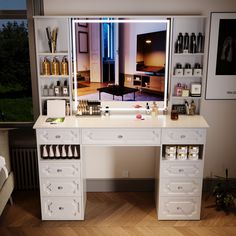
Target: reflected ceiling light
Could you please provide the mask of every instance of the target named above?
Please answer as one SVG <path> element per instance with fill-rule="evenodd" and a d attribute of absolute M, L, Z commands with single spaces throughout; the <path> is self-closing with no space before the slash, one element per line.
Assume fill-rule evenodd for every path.
<path fill-rule="evenodd" d="M 145 41 L 147 44 L 150 44 L 152 41 L 148 39 Z"/>

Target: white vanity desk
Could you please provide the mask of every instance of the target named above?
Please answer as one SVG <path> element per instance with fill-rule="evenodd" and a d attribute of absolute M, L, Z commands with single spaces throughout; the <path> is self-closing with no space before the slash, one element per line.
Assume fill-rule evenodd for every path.
<path fill-rule="evenodd" d="M 159 175 L 156 182 L 157 215 L 159 220 L 200 220 L 202 186 L 204 159 L 207 123 L 202 116 L 179 116 L 179 120 L 175 121 L 171 120 L 169 115 L 165 116 L 161 115 L 155 118 L 147 117 L 143 120 L 136 120 L 135 115 L 125 116 L 114 116 L 108 117 L 66 117 L 63 123 L 54 124 L 46 123 L 46 116 L 40 116 L 34 126 L 37 134 L 37 142 L 39 167 L 41 204 L 42 220 L 84 220 L 86 200 L 86 188 L 85 161 L 83 157 L 83 146 L 89 147 L 90 145 L 119 146 L 160 146 L 160 156 Z M 170 145 L 184 145 L 188 147 L 195 144 L 199 149 L 199 160 L 165 160 L 165 148 Z M 56 149 L 62 152 L 62 148 L 70 149 L 69 159 L 60 157 L 55 158 Z M 51 159 L 43 157 L 46 148 L 47 152 L 45 156 L 50 155 L 50 149 L 52 149 L 54 157 Z"/>

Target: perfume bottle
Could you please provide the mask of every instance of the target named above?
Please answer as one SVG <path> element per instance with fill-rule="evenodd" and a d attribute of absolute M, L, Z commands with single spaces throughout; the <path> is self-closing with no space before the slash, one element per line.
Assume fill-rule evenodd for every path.
<path fill-rule="evenodd" d="M 69 94 L 68 85 L 67 84 L 67 80 L 64 81 L 64 86 L 62 88 L 62 95 L 64 96 L 68 96 Z"/>
<path fill-rule="evenodd" d="M 61 90 L 60 81 L 57 81 L 57 85 L 55 86 L 54 87 L 54 92 L 55 96 L 60 96 L 61 94 Z"/>
<path fill-rule="evenodd" d="M 175 88 L 175 95 L 178 96 L 182 96 L 182 88 L 181 83 L 177 83 L 176 87 Z"/>
<path fill-rule="evenodd" d="M 152 117 L 156 117 L 158 114 L 158 107 L 155 101 L 154 100 L 151 113 Z"/>

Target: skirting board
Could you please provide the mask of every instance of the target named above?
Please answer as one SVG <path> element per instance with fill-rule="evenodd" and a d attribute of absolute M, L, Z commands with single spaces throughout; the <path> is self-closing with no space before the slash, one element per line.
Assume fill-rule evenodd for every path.
<path fill-rule="evenodd" d="M 86 183 L 87 185 L 87 192 L 117 192 L 122 191 L 127 192 L 144 191 L 142 192 L 149 191 L 154 191 L 155 187 L 155 180 L 153 179 L 87 179 Z M 212 178 L 205 178 L 203 181 L 203 192 L 212 192 L 213 189 L 216 184 L 220 182 L 218 179 Z M 232 177 L 229 181 L 230 185 L 235 189 L 236 189 L 236 179 Z"/>

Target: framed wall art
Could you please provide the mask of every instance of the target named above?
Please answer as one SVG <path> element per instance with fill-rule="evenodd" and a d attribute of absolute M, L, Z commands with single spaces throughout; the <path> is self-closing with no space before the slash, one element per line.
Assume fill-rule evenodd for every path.
<path fill-rule="evenodd" d="M 79 53 L 88 53 L 88 34 L 89 33 L 80 31 L 78 32 L 79 46 Z"/>
<path fill-rule="evenodd" d="M 206 99 L 236 99 L 236 13 L 211 13 L 210 32 L 208 60 L 207 80 L 206 87 Z"/>

